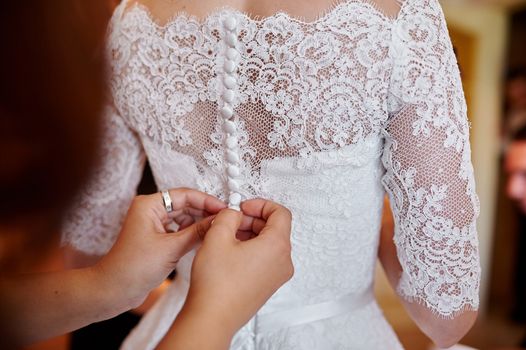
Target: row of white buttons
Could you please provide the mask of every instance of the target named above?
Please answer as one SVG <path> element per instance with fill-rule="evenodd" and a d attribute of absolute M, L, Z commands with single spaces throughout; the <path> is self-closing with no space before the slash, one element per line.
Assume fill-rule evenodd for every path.
<path fill-rule="evenodd" d="M 229 206 L 231 209 L 240 210 L 240 205 L 242 197 L 239 192 L 240 186 L 239 180 L 240 174 L 240 169 L 239 165 L 240 161 L 237 132 L 237 127 L 233 119 L 234 113 L 233 108 L 237 85 L 236 72 L 239 58 L 239 54 L 236 49 L 237 39 L 237 21 L 232 17 L 228 17 L 223 22 L 225 33 L 224 39 L 226 46 L 226 56 L 224 64 L 224 76 L 223 80 L 224 90 L 222 97 L 223 105 L 221 112 L 223 119 L 223 130 L 227 136 L 225 141 L 226 151 L 225 157 L 228 164 L 227 170 L 229 197 Z"/>

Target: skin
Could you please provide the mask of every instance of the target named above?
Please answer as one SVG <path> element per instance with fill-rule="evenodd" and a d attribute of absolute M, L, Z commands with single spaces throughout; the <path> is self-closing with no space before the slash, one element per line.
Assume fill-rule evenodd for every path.
<path fill-rule="evenodd" d="M 225 209 L 225 204 L 214 197 L 189 189 L 170 190 L 175 212 L 166 214 L 160 194 L 138 197 L 133 201 L 118 239 L 111 251 L 94 266 L 81 269 L 0 278 L 0 311 L 3 316 L 0 320 L 0 335 L 9 348 L 22 346 L 74 330 L 92 323 L 113 317 L 141 304 L 153 288 L 158 286 L 175 267 L 178 260 L 204 238 L 203 246 L 197 251 L 193 280 L 188 299 L 192 302 L 184 307 L 185 312 L 176 319 L 181 328 L 167 335 L 169 339 L 162 344 L 190 344 L 204 323 L 210 322 L 219 326 L 209 331 L 211 337 L 200 340 L 203 349 L 226 349 L 234 332 L 292 275 L 292 263 L 290 257 L 290 212 L 277 204 L 262 200 L 243 202 L 243 209 L 253 217 L 244 216 L 240 213 Z M 231 254 L 242 259 L 253 256 L 254 251 L 258 252 L 259 263 L 241 264 L 243 269 L 236 269 L 230 264 L 221 264 L 220 261 L 231 261 Z M 170 234 L 164 226 L 173 220 L 181 224 L 184 229 Z M 208 264 L 214 265 L 215 281 L 222 280 L 216 285 L 209 283 Z M 241 242 L 235 238 L 240 234 L 249 237 L 260 235 L 257 239 Z M 207 216 L 202 220 L 194 224 L 194 216 Z M 217 304 L 217 294 L 223 298 L 223 304 Z M 229 315 L 228 322 L 223 322 L 225 313 Z M 256 284 L 259 289 L 248 288 Z M 219 213 L 215 217 L 209 213 Z"/>
<path fill-rule="evenodd" d="M 505 170 L 508 175 L 508 179 L 506 191 L 509 197 L 516 202 L 519 208 L 526 214 L 526 141 L 516 141 L 511 144 L 507 152 L 505 160 Z"/>
<path fill-rule="evenodd" d="M 160 23 L 164 23 L 170 19 L 173 13 L 182 12 L 186 12 L 199 18 L 203 18 L 216 9 L 227 6 L 258 17 L 268 17 L 279 11 L 285 12 L 296 18 L 300 18 L 309 21 L 315 20 L 321 14 L 325 13 L 335 4 L 335 0 L 311 0 L 308 2 L 309 6 L 305 6 L 305 0 L 289 0 L 285 1 L 265 0 L 205 0 L 201 1 L 181 0 L 145 0 L 135 1 L 131 0 L 129 4 L 138 3 L 146 6 L 152 14 Z M 373 0 L 383 12 L 389 16 L 396 16 L 400 8 L 398 2 L 391 0 Z"/>

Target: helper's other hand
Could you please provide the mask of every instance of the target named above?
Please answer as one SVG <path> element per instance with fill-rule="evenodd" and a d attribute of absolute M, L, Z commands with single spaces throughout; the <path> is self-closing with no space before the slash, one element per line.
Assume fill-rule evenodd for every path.
<path fill-rule="evenodd" d="M 140 305 L 150 291 L 162 283 L 169 274 L 173 271 L 178 260 L 196 245 L 206 233 L 215 214 L 226 207 L 225 203 L 214 197 L 195 190 L 181 188 L 168 191 L 172 200 L 173 211 L 168 213 L 165 207 L 160 193 L 136 197 L 129 210 L 121 232 L 117 241 L 108 254 L 94 267 L 104 280 L 102 284 L 108 286 L 108 292 L 121 293 L 122 297 L 129 300 L 130 308 Z M 172 233 L 166 226 L 175 221 L 179 226 L 180 230 Z M 200 221 L 194 222 L 195 217 L 205 218 Z"/>

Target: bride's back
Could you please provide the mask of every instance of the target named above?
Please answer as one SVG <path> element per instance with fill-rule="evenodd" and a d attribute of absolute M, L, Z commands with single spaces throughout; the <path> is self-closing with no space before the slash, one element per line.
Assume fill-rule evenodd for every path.
<path fill-rule="evenodd" d="M 167 22 L 172 18 L 174 14 L 184 12 L 194 17 L 203 19 L 211 13 L 218 10 L 226 7 L 231 8 L 250 15 L 255 18 L 263 18 L 271 16 L 279 12 L 283 12 L 288 14 L 294 18 L 302 19 L 306 21 L 313 21 L 321 15 L 327 12 L 339 2 L 334 0 L 287 0 L 283 1 L 269 0 L 204 0 L 200 1 L 184 0 L 171 1 L 157 0 L 138 0 L 129 2 L 130 6 L 136 3 L 146 6 L 158 23 L 163 24 Z M 363 0 L 371 3 L 387 15 L 394 18 L 398 13 L 400 9 L 401 1 L 397 0 Z"/>
<path fill-rule="evenodd" d="M 478 303 L 478 256 L 474 221 L 479 207 L 474 190 L 464 101 L 457 66 L 441 10 L 436 0 L 374 1 L 370 0 L 314 1 L 208 1 L 192 2 L 143 1 L 123 3 L 114 15 L 108 42 L 113 100 L 108 109 L 104 164 L 78 208 L 89 208 L 75 216 L 65 236 L 76 246 L 101 253 L 111 245 L 120 220 L 134 192 L 145 156 L 149 159 L 158 188 L 191 187 L 218 196 L 237 209 L 241 200 L 264 196 L 290 208 L 294 216 L 292 238 L 295 275 L 234 339 L 233 348 L 288 349 L 400 349 L 401 347 L 374 300 L 372 290 L 384 193 L 389 192 L 397 227 L 396 241 L 403 272 L 398 292 L 408 299 L 422 301 L 434 312 L 446 317 Z M 180 300 L 166 297 L 128 340 L 136 348 L 151 348 L 170 324 Z M 178 289 L 190 274 L 191 256 L 180 262 Z"/>

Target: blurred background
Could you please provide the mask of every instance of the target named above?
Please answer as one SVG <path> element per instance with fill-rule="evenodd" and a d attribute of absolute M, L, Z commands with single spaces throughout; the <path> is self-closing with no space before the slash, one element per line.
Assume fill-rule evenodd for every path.
<path fill-rule="evenodd" d="M 506 195 L 507 176 L 503 168 L 504 148 L 511 129 L 522 123 L 526 123 L 526 78 L 524 71 L 526 64 L 526 0 L 442 0 L 442 4 L 448 21 L 450 32 L 459 60 L 472 128 L 471 132 L 473 159 L 481 210 L 478 226 L 482 271 L 480 316 L 474 328 L 461 343 L 477 349 L 519 349 L 521 344 L 526 338 L 526 217 Z M 407 350 L 432 350 L 431 344 L 407 316 L 379 267 L 378 271 L 376 291 L 381 304 Z M 69 337 L 65 336 L 34 346 L 30 350 L 60 350 L 69 348 Z M 51 270 L 60 269 L 62 265 L 62 252 L 57 249 L 40 270 Z M 142 191 L 151 193 L 156 190 L 147 169 L 142 185 Z M 108 19 L 117 1 L 106 0 L 108 4 Z M 385 227 L 389 227 L 391 221 L 386 217 Z"/>

